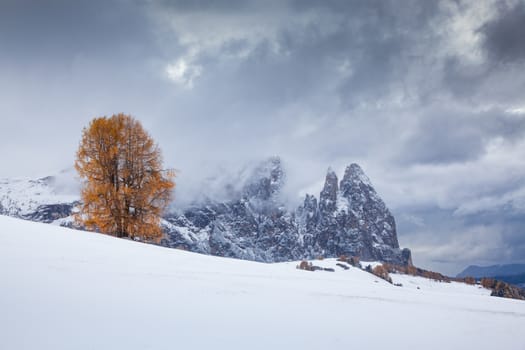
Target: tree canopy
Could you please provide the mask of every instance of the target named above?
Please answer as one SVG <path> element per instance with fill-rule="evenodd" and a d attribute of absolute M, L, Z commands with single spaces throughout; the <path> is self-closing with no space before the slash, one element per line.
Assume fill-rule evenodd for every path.
<path fill-rule="evenodd" d="M 93 119 L 87 128 L 83 129 L 82 136 L 75 163 L 75 167 L 82 181 L 82 203 L 78 218 L 86 228 L 121 237 L 139 238 L 145 240 L 158 240 L 162 235 L 160 224 L 160 216 L 170 202 L 174 185 L 174 172 L 170 170 L 163 170 L 160 150 L 148 133 L 144 130 L 140 122 L 128 115 L 118 114 L 110 117 L 101 117 Z"/>

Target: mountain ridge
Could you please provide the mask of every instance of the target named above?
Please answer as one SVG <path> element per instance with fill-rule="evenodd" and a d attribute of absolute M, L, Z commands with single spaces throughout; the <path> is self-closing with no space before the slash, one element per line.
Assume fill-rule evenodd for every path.
<path fill-rule="evenodd" d="M 457 275 L 458 278 L 473 277 L 477 279 L 484 278 L 491 278 L 499 281 L 503 281 L 521 288 L 525 290 L 525 264 L 497 264 L 499 265 L 483 266 L 471 265 L 469 266 Z"/>
<path fill-rule="evenodd" d="M 287 177 L 280 157 L 274 156 L 260 163 L 252 169 L 243 183 L 225 184 L 231 198 L 219 200 L 207 197 L 180 210 L 166 213 L 163 217 L 162 224 L 166 235 L 160 244 L 172 248 L 181 248 L 200 253 L 266 262 L 274 262 L 307 259 L 315 257 L 359 256 L 364 259 L 388 262 L 403 265 L 411 264 L 411 250 L 399 248 L 394 217 L 374 189 L 370 180 L 358 164 L 352 163 L 346 169 L 340 182 L 334 170 L 328 168 L 324 185 L 318 196 L 306 194 L 302 203 L 295 209 L 288 208 L 283 202 L 281 193 Z M 79 201 L 78 196 L 64 196 L 53 189 L 53 176 L 37 180 L 30 180 L 25 185 L 32 190 L 27 192 L 21 185 L 9 189 L 9 181 L 0 182 L 0 214 L 70 227 L 74 224 L 71 215 Z M 26 199 L 21 200 L 16 196 L 26 191 L 31 205 L 27 205 Z"/>
<path fill-rule="evenodd" d="M 457 277 L 461 278 L 469 276 L 476 278 L 502 276 L 509 276 L 523 274 L 525 273 L 525 264 L 496 264 L 498 265 L 483 266 L 471 265 L 466 268 L 461 272 L 457 274 Z"/>
<path fill-rule="evenodd" d="M 359 165 L 353 163 L 348 166 L 341 181 L 332 169 L 328 169 L 323 188 L 318 196 L 306 194 L 303 203 L 294 210 L 288 210 L 278 197 L 285 180 L 285 174 L 279 157 L 272 157 L 255 168 L 252 176 L 236 198 L 220 202 L 209 201 L 203 204 L 197 204 L 177 214 L 170 214 L 165 217 L 167 237 L 162 241 L 163 245 L 204 253 L 267 262 L 273 262 L 345 255 L 357 255 L 364 259 L 390 262 L 403 265 L 411 264 L 411 254 L 408 249 L 400 250 L 398 241 L 394 218 Z"/>

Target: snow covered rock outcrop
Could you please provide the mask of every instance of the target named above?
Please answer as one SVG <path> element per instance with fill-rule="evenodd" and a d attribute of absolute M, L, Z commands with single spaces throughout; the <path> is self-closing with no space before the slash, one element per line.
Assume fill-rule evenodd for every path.
<path fill-rule="evenodd" d="M 68 178 L 73 176 L 67 172 L 63 172 L 56 176 L 50 176 L 34 180 L 30 179 L 0 179 L 0 215 L 6 215 L 38 222 L 64 224 L 68 221 L 66 218 L 70 217 L 75 207 L 79 202 L 79 188 Z"/>
<path fill-rule="evenodd" d="M 356 255 L 365 260 L 375 260 L 408 263 L 409 253 L 405 251 L 405 258 L 399 250 L 394 218 L 382 200 L 377 194 L 368 178 L 357 164 L 352 164 L 346 168 L 343 178 L 338 185 L 336 174 L 330 170 L 327 175 L 324 187 L 320 195 L 319 209 L 317 227 L 317 237 L 315 249 L 322 252 L 327 256 Z"/>
<path fill-rule="evenodd" d="M 319 200 L 313 195 L 306 195 L 304 203 L 294 211 L 288 211 L 278 197 L 285 178 L 280 159 L 275 157 L 265 162 L 254 170 L 251 178 L 236 197 L 228 201 L 216 202 L 208 199 L 205 203 L 188 208 L 181 213 L 166 216 L 165 225 L 166 237 L 161 243 L 166 246 L 181 248 L 202 253 L 260 261 L 271 262 L 305 259 L 321 256 L 328 257 L 336 257 L 342 255 L 357 255 L 366 260 L 375 260 L 405 265 L 411 263 L 410 250 L 399 248 L 394 218 L 384 203 L 374 190 L 370 181 L 359 166 L 355 163 L 348 166 L 341 182 L 330 168 L 327 174 L 324 187 L 320 193 Z"/>
<path fill-rule="evenodd" d="M 165 226 L 166 238 L 161 244 L 171 247 L 176 247 L 208 254 L 252 260 L 269 262 L 301 259 L 304 255 L 302 247 L 298 243 L 298 234 L 295 223 L 295 214 L 286 210 L 279 202 L 279 193 L 284 183 L 284 172 L 279 158 L 274 157 L 256 167 L 248 180 L 239 192 L 234 194 L 234 198 L 228 201 L 218 202 L 209 199 L 202 203 L 186 209 L 183 213 L 169 215 L 165 216 Z"/>

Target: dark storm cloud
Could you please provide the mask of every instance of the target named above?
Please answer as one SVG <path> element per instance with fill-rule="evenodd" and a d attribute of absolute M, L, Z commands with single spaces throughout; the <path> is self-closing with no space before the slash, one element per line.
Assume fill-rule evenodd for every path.
<path fill-rule="evenodd" d="M 454 96 L 462 98 L 470 98 L 477 93 L 480 86 L 487 78 L 490 73 L 490 67 L 487 65 L 478 65 L 465 62 L 459 56 L 452 56 L 445 59 L 443 69 L 443 81 L 444 85 Z"/>
<path fill-rule="evenodd" d="M 458 267 L 472 264 L 483 265 L 489 265 L 493 262 L 508 263 L 515 261 L 522 261 L 525 257 L 525 233 L 523 229 L 525 222 L 525 215 L 504 208 L 482 215 L 473 215 L 458 217 L 454 215 L 453 211 L 434 207 L 405 209 L 403 214 L 397 215 L 398 229 L 403 231 L 407 242 L 413 249 L 415 262 L 417 264 L 438 269 L 450 275 L 454 275 L 459 272 Z"/>
<path fill-rule="evenodd" d="M 20 1 L 7 0 L 0 3 L 0 41 L 2 45 L 2 51 L 1 56 L 9 56 L 30 63 L 37 59 L 45 59 L 48 65 L 53 61 L 61 62 L 73 59 L 76 54 L 85 54 L 91 56 L 105 56 L 109 58 L 116 54 L 120 55 L 125 52 L 129 53 L 152 48 L 149 44 L 152 38 L 148 30 L 144 30 L 143 25 L 146 19 L 143 13 L 144 7 L 137 2 L 127 1 L 118 2 L 104 1 L 74 2 L 61 0 L 39 1 L 24 0 Z"/>
<path fill-rule="evenodd" d="M 151 26 L 144 6 L 140 2 L 124 1 L 94 1 L 77 3 L 57 0 L 45 1 L 0 1 L 0 93 L 2 97 L 3 144 L 11 150 L 6 156 L 11 162 L 32 157 L 32 162 L 17 162 L 27 175 L 36 174 L 42 175 L 47 167 L 68 167 L 73 155 L 81 129 L 91 117 L 123 111 L 140 113 L 152 107 L 143 108 L 163 86 L 159 83 L 151 60 L 159 56 Z M 38 151 L 47 156 L 34 156 L 36 149 L 25 145 L 32 141 L 38 144 Z M 55 157 L 57 150 L 61 156 Z"/>
<path fill-rule="evenodd" d="M 400 219 L 400 245 L 414 246 L 426 267 L 436 266 L 458 271 L 468 259 L 496 263 L 504 257 L 519 258 L 523 251 L 518 225 L 525 210 L 523 184 L 515 179 L 525 177 L 525 112 L 522 31 L 523 4 L 515 1 L 292 1 L 82 1 L 1 1 L 0 6 L 0 114 L 3 126 L 0 130 L 0 148 L 12 150 L 3 157 L 2 175 L 45 175 L 63 167 L 70 166 L 82 127 L 94 116 L 126 111 L 138 117 L 159 143 L 168 166 L 179 169 L 176 203 L 190 202 L 202 187 L 202 180 L 216 174 L 218 166 L 223 174 L 235 173 L 246 162 L 276 154 L 281 155 L 288 172 L 287 192 L 293 207 L 305 192 L 318 193 L 328 165 L 340 170 L 353 161 L 361 163 L 382 196 Z M 491 224 L 477 220 L 488 212 L 504 212 L 509 204 L 517 217 L 516 222 L 505 216 L 494 216 Z M 484 247 L 469 253 L 472 244 Z M 446 266 L 435 262 L 450 261 Z"/>
<path fill-rule="evenodd" d="M 264 8 L 269 6 L 273 3 L 279 3 L 279 1 L 266 1 L 264 4 L 258 1 L 250 0 L 234 0 L 224 1 L 202 0 L 161 0 L 157 1 L 157 5 L 164 9 L 168 9 L 179 12 L 206 12 L 221 13 L 240 12 L 252 9 L 256 7 Z"/>
<path fill-rule="evenodd" d="M 438 8 L 439 2 L 434 0 L 422 2 L 414 0 L 405 1 L 401 3 L 397 1 L 389 0 L 384 1 L 380 0 L 373 0 L 364 2 L 357 0 L 329 0 L 325 1 L 305 0 L 294 0 L 290 2 L 292 8 L 299 11 L 322 10 L 338 13 L 343 13 L 346 15 L 352 14 L 356 17 L 360 15 L 363 20 L 371 19 L 370 24 L 385 23 L 391 23 L 401 19 L 408 19 L 411 21 L 416 21 L 423 23 L 430 17 L 434 16 Z"/>
<path fill-rule="evenodd" d="M 433 18 L 439 15 L 439 10 L 435 1 L 416 2 L 406 2 L 374 1 L 365 3 L 358 1 L 337 1 L 333 3 L 322 3 L 328 7 L 332 5 L 331 10 L 337 13 L 344 13 L 345 20 L 340 30 L 331 38 L 336 40 L 324 40 L 320 51 L 329 53 L 347 61 L 352 73 L 342 81 L 339 87 L 339 92 L 344 105 L 351 108 L 356 104 L 373 103 L 393 93 L 407 93 L 402 88 L 408 72 L 412 66 L 419 66 L 422 62 L 418 59 L 425 53 L 420 50 L 431 42 L 437 39 L 429 28 L 433 23 Z M 314 8 L 314 4 L 308 3 Z"/>
<path fill-rule="evenodd" d="M 506 5 L 503 1 L 499 7 L 498 16 L 481 27 L 480 31 L 484 36 L 484 47 L 491 59 L 493 59 L 499 62 L 508 63 L 525 60 L 525 3 L 519 2 L 512 6 Z"/>
<path fill-rule="evenodd" d="M 248 93 L 253 92 L 252 100 L 278 97 L 290 100 L 308 96 L 310 89 L 318 89 L 326 80 L 337 85 L 333 87 L 343 103 L 351 108 L 357 103 L 367 103 L 378 100 L 402 85 L 409 67 L 414 64 L 421 65 L 417 57 L 424 54 L 419 46 L 428 45 L 434 38 L 428 27 L 436 15 L 437 3 L 432 1 L 404 3 L 388 2 L 336 1 L 332 3 L 300 2 L 282 2 L 280 7 L 271 7 L 267 16 L 277 16 L 281 13 L 289 14 L 285 20 L 269 24 L 273 28 L 264 28 L 261 36 L 240 66 L 236 76 L 251 78 L 248 88 L 252 87 L 256 90 L 240 90 Z M 225 38 L 218 52 L 227 55 L 246 46 L 249 39 Z M 206 66 L 218 56 L 215 50 L 211 55 L 202 54 L 195 60 Z M 242 16 L 243 8 L 227 7 L 227 9 Z M 168 6 L 174 13 L 180 9 L 176 6 Z M 288 20 L 294 16 L 298 18 L 298 24 Z M 272 91 L 258 91 L 258 87 Z M 224 7 L 216 15 L 220 17 Z M 275 52 L 276 45 L 279 52 Z"/>
<path fill-rule="evenodd" d="M 483 60 L 472 62 L 463 55 L 455 53 L 445 58 L 444 63 L 443 78 L 444 86 L 458 98 L 482 101 L 487 98 L 509 103 L 514 103 L 521 100 L 520 91 L 524 84 L 522 74 L 517 74 L 525 61 L 525 4 L 521 1 L 500 1 L 493 4 L 494 14 L 485 22 L 477 19 L 474 23 L 475 28 L 474 35 L 478 37 L 480 42 L 479 48 L 474 48 L 483 56 Z"/>
<path fill-rule="evenodd" d="M 413 130 L 413 134 L 406 142 L 400 156 L 400 160 L 409 163 L 445 163 L 472 161 L 485 154 L 488 143 L 497 138 L 501 138 L 510 143 L 525 138 L 525 118 L 517 118 L 504 111 L 497 109 L 493 109 L 486 111 L 477 112 L 473 110 L 461 111 L 439 107 L 434 107 L 429 115 L 420 116 L 420 122 Z"/>

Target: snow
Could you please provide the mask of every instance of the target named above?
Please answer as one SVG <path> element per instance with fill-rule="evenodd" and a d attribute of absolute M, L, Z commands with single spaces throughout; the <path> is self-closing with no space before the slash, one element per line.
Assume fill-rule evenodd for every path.
<path fill-rule="evenodd" d="M 239 349 L 313 349 L 348 348 L 377 349 L 497 349 L 523 349 L 523 331 L 525 324 L 525 302 L 488 296 L 489 291 L 465 284 L 432 282 L 418 277 L 392 275 L 394 281 L 402 283 L 404 287 L 397 287 L 357 268 L 343 270 L 331 259 L 313 261 L 314 265 L 334 268 L 335 272 L 316 271 L 312 272 L 295 269 L 298 262 L 267 264 L 209 256 L 155 246 L 88 232 L 79 231 L 0 216 L 0 349 Z"/>
<path fill-rule="evenodd" d="M 345 174 L 351 174 L 350 178 L 351 178 L 354 185 L 358 185 L 361 183 L 368 186 L 373 187 L 371 181 L 358 164 L 354 163 L 347 167 Z"/>
<path fill-rule="evenodd" d="M 382 263 L 378 261 L 362 261 L 361 259 L 360 263 L 363 268 L 366 268 L 369 264 L 373 270 L 376 266 L 382 265 Z"/>
<path fill-rule="evenodd" d="M 69 227 L 72 226 L 75 222 L 75 218 L 71 215 L 70 216 L 63 218 L 57 219 L 50 223 L 53 225 Z"/>
<path fill-rule="evenodd" d="M 63 186 L 63 176 L 59 177 L 57 176 L 38 179 L 37 180 L 20 178 L 21 179 L 0 179 L 0 208 L 3 208 L 5 214 L 12 215 L 24 215 L 35 211 L 41 205 L 48 204 L 71 203 L 79 200 L 78 191 L 72 192 L 69 187 Z M 60 182 L 56 182 L 58 178 Z"/>
<path fill-rule="evenodd" d="M 490 296 L 491 291 L 478 285 L 470 285 L 463 283 L 455 282 L 445 283 L 426 278 L 399 274 L 390 274 L 391 277 L 394 284 L 402 284 L 403 288 L 424 290 L 429 293 L 461 294 L 472 295 Z"/>

